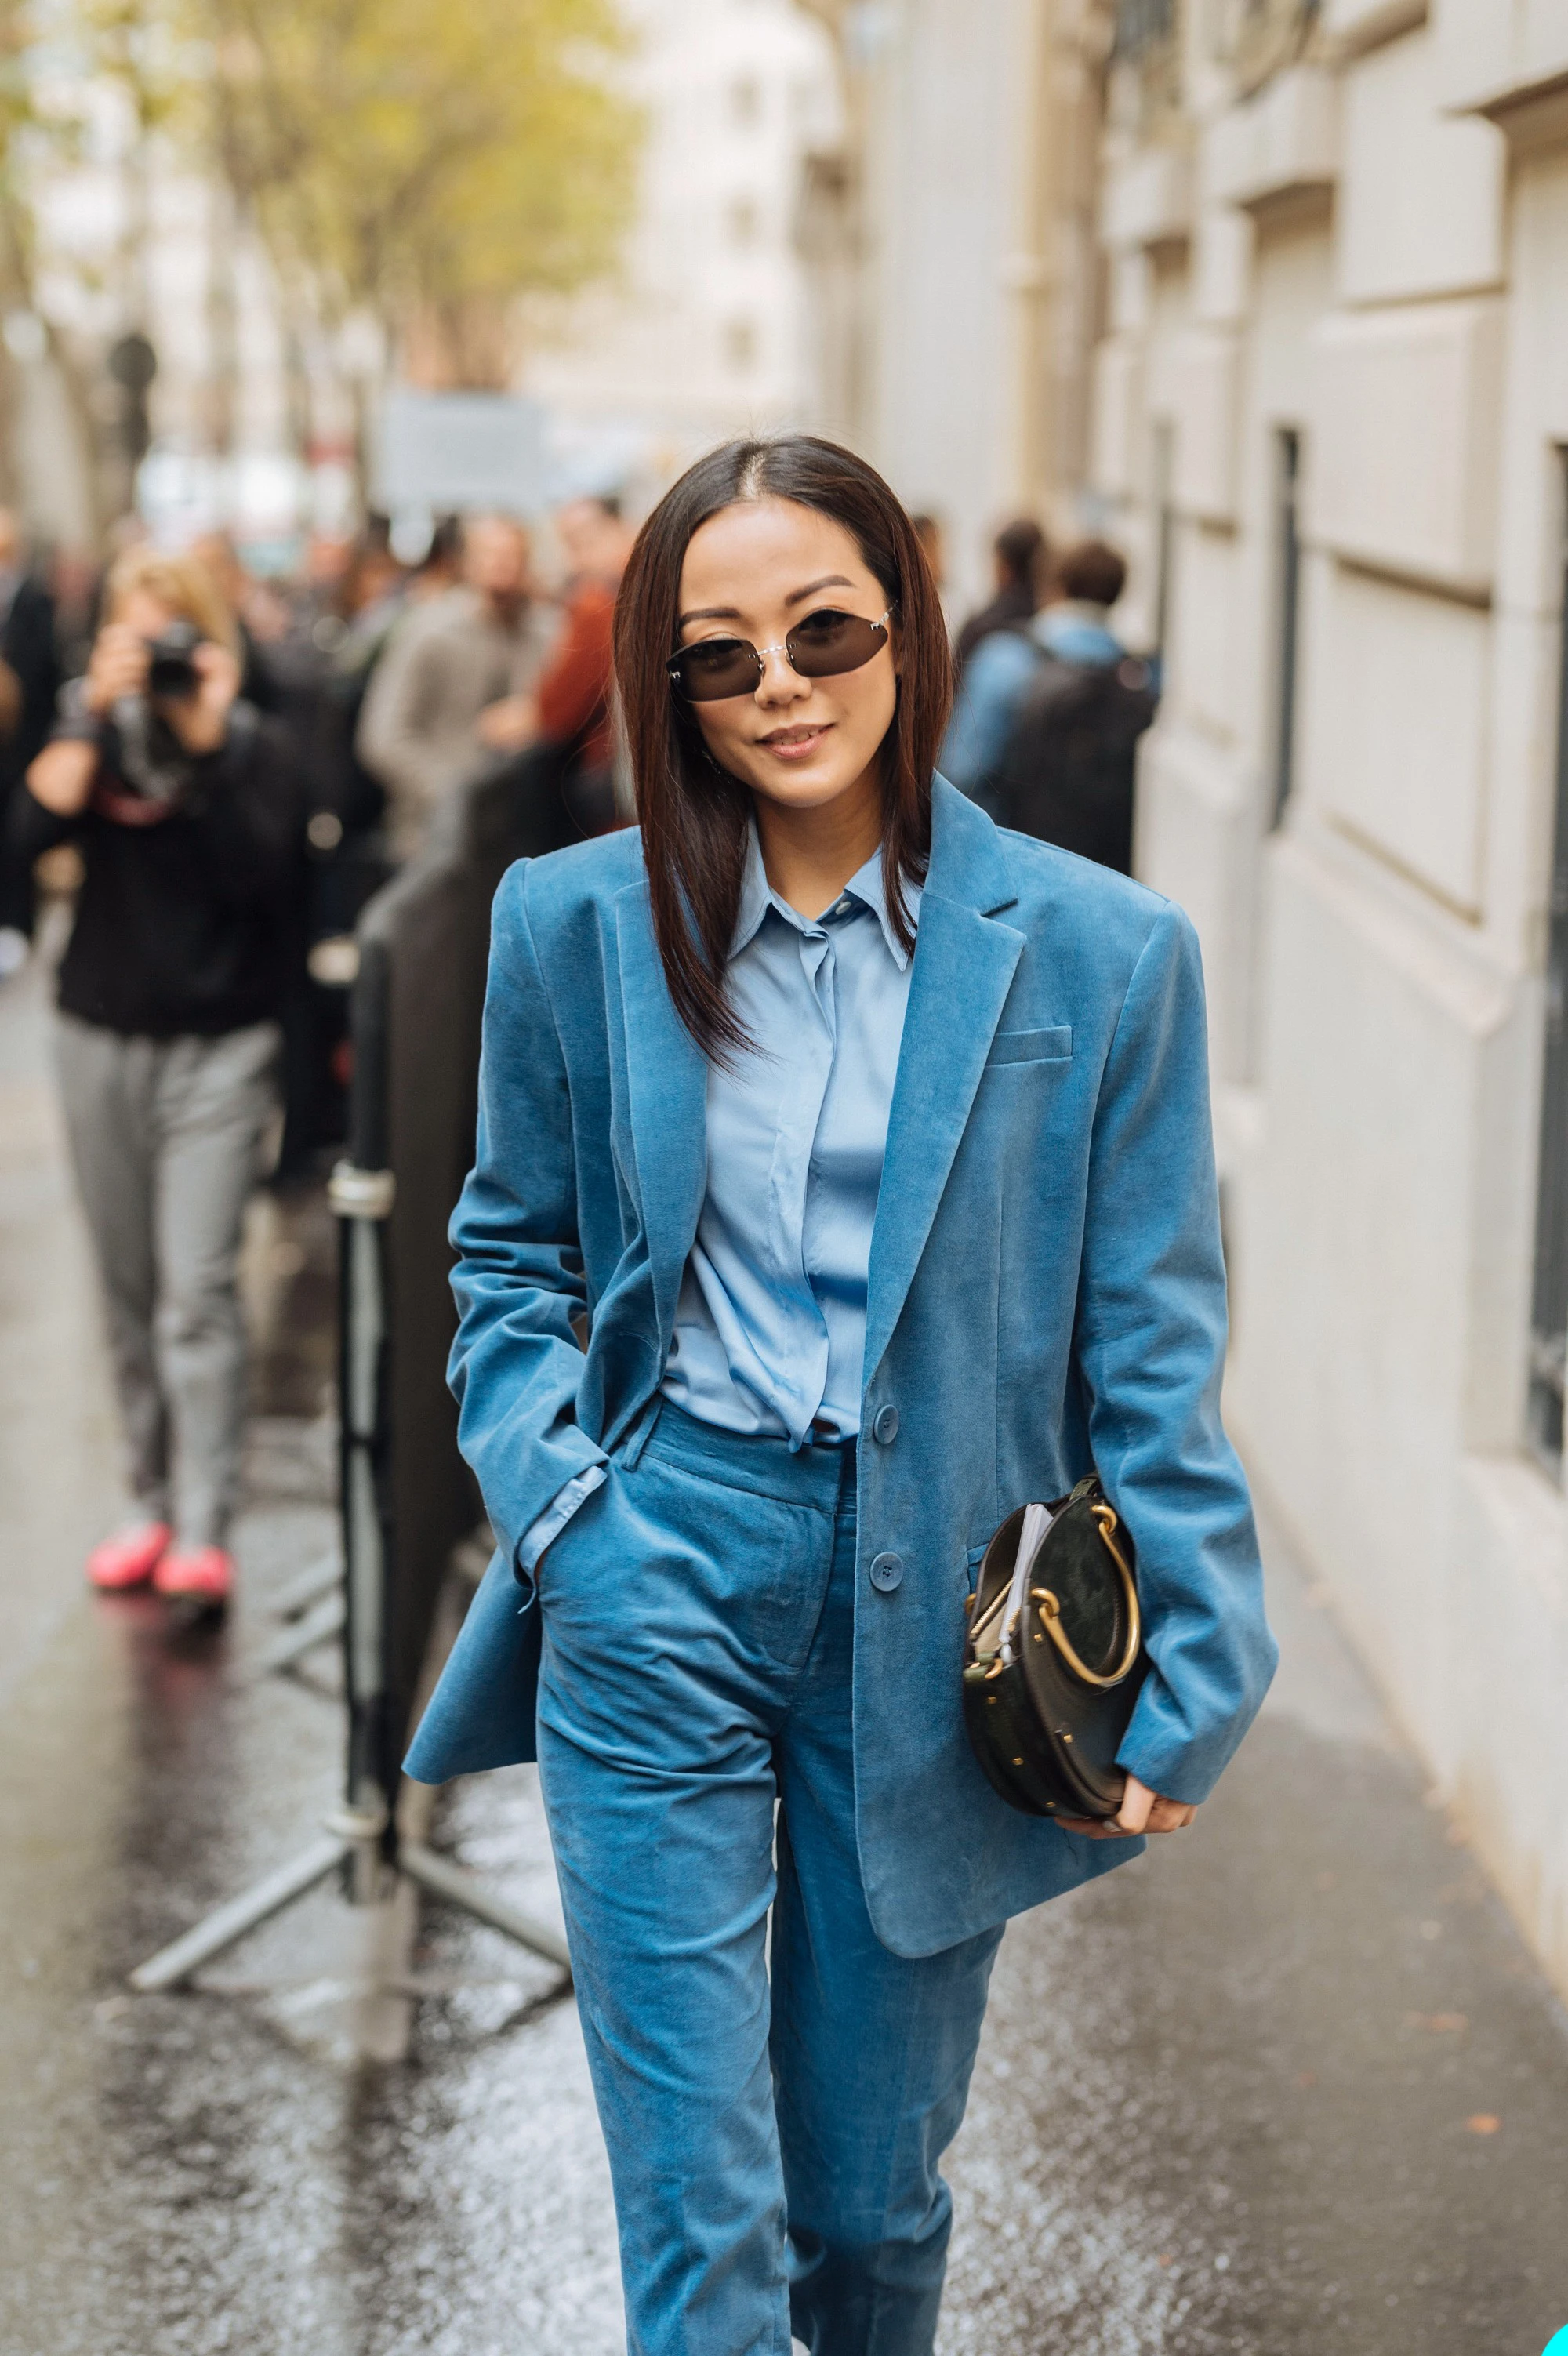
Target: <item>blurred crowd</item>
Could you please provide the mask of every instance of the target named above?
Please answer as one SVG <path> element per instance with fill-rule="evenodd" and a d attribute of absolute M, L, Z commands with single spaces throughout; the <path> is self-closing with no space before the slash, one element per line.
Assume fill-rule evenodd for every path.
<path fill-rule="evenodd" d="M 561 508 L 540 536 L 507 516 L 440 519 L 420 562 L 401 564 L 380 519 L 356 538 L 312 536 L 294 579 L 252 575 L 227 533 L 204 533 L 174 558 L 149 549 L 134 520 L 121 527 L 103 565 L 26 562 L 15 519 L 0 514 L 0 980 L 20 968 L 36 930 L 39 884 L 78 892 L 86 867 L 124 849 L 103 827 L 137 830 L 188 809 L 189 789 L 157 790 L 157 744 L 178 731 L 179 701 L 145 676 L 154 620 L 232 651 L 240 669 L 226 726 L 258 733 L 292 849 L 257 946 L 268 1006 L 284 1027 L 287 1117 L 279 1171 L 299 1176 L 343 1133 L 345 981 L 352 977 L 351 928 L 361 905 L 396 867 L 421 850 L 439 805 L 478 767 L 534 749 L 549 753 L 564 841 L 617 822 L 609 691 L 611 613 L 631 537 L 613 498 L 582 498 Z M 101 737 L 101 774 L 81 810 L 45 811 L 25 781 L 47 743 L 75 732 L 80 741 Z M 167 946 L 161 909 L 140 945 L 126 938 L 120 908 L 108 948 L 117 968 Z M 201 1011 L 178 1002 L 203 977 L 165 975 L 170 1022 Z M 69 964 L 92 948 L 95 893 L 80 908 Z M 79 1006 L 84 1020 L 124 1012 L 94 996 Z M 126 599 L 151 594 L 160 612 L 126 616 Z M 128 740 L 146 734 L 148 767 Z"/>
<path fill-rule="evenodd" d="M 240 667 L 232 711 L 263 719 L 290 842 L 262 962 L 271 969 L 262 994 L 283 1026 L 286 1116 L 278 1174 L 302 1176 L 341 1138 L 348 1062 L 344 984 L 353 974 L 352 928 L 360 908 L 392 872 L 423 848 L 436 809 L 478 767 L 534 752 L 532 773 L 559 802 L 559 840 L 598 832 L 628 815 L 626 780 L 618 783 L 611 702 L 610 622 L 632 534 L 613 496 L 566 502 L 539 535 L 501 514 L 439 519 L 419 562 L 399 562 L 385 520 L 373 518 L 360 536 L 313 535 L 292 579 L 252 574 L 227 533 L 207 531 L 152 573 L 141 526 L 127 519 L 102 565 L 27 562 L 15 519 L 0 509 L 0 982 L 24 963 L 36 926 L 39 882 L 78 889 L 84 833 L 117 849 L 93 819 L 124 826 L 181 808 L 127 776 L 113 810 L 101 779 L 81 811 L 43 813 L 24 780 L 50 736 L 126 720 L 140 680 L 136 648 L 124 675 L 107 671 L 127 595 L 153 576 L 168 621 L 232 648 Z M 943 770 L 999 819 L 1123 869 L 1131 868 L 1133 748 L 1155 705 L 1156 668 L 1127 652 L 1111 625 L 1126 573 L 1121 556 L 1097 541 L 1053 551 L 1035 520 L 1024 517 L 995 535 L 993 595 L 955 631 L 956 700 Z M 916 519 L 940 584 L 945 562 L 940 524 Z M 155 743 L 177 705 L 152 696 L 147 726 Z M 120 923 L 111 950 L 117 968 L 139 960 Z M 156 912 L 148 948 L 167 940 Z"/>
<path fill-rule="evenodd" d="M 57 973 L 56 1072 L 74 1173 L 98 1265 L 134 1510 L 89 1557 L 88 1576 L 101 1590 L 151 1585 L 181 1611 L 221 1610 L 231 1591 L 246 1370 L 237 1269 L 246 1200 L 265 1173 L 278 1185 L 314 1174 L 345 1132 L 356 916 L 371 895 L 430 840 L 466 778 L 513 763 L 518 791 L 539 798 L 538 841 L 564 843 L 622 823 L 610 719 L 610 617 L 630 538 L 612 498 L 575 499 L 553 517 L 542 551 L 515 519 L 480 514 L 438 525 L 419 564 L 400 564 L 380 523 L 353 540 L 314 537 L 294 582 L 252 576 L 229 537 L 210 533 L 173 552 L 127 525 L 101 568 L 27 565 L 14 519 L 0 518 L 0 982 L 27 964 L 43 898 L 74 904 Z"/>
<path fill-rule="evenodd" d="M 994 594 L 956 633 L 954 708 L 942 755 L 942 772 L 1001 823 L 1130 874 L 1133 862 L 1136 745 L 1157 707 L 1157 663 L 1130 651 L 1114 630 L 1113 613 L 1126 585 L 1126 562 L 1116 550 L 1093 538 L 1054 550 L 1035 520 L 1024 517 L 1005 525 L 993 541 Z"/>
<path fill-rule="evenodd" d="M 353 539 L 315 535 L 291 581 L 253 574 L 229 536 L 210 531 L 174 552 L 127 521 L 101 567 L 27 562 L 15 519 L 0 513 L 0 986 L 28 961 L 42 895 L 74 904 L 58 969 L 57 1072 L 76 1181 L 98 1261 L 135 1510 L 89 1558 L 89 1578 L 104 1590 L 150 1584 L 183 1609 L 221 1609 L 230 1593 L 246 1375 L 237 1268 L 245 1202 L 264 1173 L 280 1185 L 315 1175 L 345 1135 L 356 918 L 381 884 L 431 843 L 465 781 L 509 765 L 541 847 L 560 846 L 626 823 L 632 813 L 612 708 L 612 619 L 633 536 L 613 497 L 567 502 L 537 537 L 510 516 L 481 513 L 438 522 L 420 562 L 401 563 L 380 520 Z M 1125 648 L 1112 625 L 1126 571 L 1117 552 L 1095 540 L 1056 550 L 1026 518 L 996 535 L 994 594 L 955 634 L 955 702 L 941 766 L 1001 822 L 1130 871 L 1136 742 L 1155 710 L 1156 666 Z M 939 588 L 944 563 L 939 523 L 917 521 Z"/>

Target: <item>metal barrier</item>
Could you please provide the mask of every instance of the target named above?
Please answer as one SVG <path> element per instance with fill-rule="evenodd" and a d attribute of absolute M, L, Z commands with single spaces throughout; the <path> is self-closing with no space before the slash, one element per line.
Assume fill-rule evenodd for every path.
<path fill-rule="evenodd" d="M 399 1771 L 431 1635 L 454 1553 L 483 1516 L 476 1485 L 456 1448 L 456 1411 L 445 1379 L 455 1321 L 446 1226 L 473 1155 L 479 1040 L 492 895 L 507 865 L 580 838 L 563 795 L 564 759 L 542 747 L 464 785 L 435 815 L 427 849 L 378 894 L 360 916 L 352 1008 L 354 1058 L 348 1158 L 334 1173 L 329 1194 L 340 1228 L 340 1388 L 345 1676 L 349 1722 L 345 1801 L 308 1848 L 131 1974 L 139 1991 L 173 1987 L 345 1864 L 350 1898 L 370 1903 L 397 1870 L 566 1968 L 560 1936 L 491 1896 L 454 1864 L 397 1831 Z"/>
<path fill-rule="evenodd" d="M 353 997 L 354 1067 L 348 1162 L 335 1175 L 331 1198 L 343 1224 L 343 1505 L 349 1608 L 347 1636 L 350 1786 L 394 1790 L 430 1633 L 454 1549 L 483 1515 L 476 1486 L 456 1449 L 456 1411 L 445 1374 L 455 1323 L 446 1226 L 473 1153 L 479 1040 L 491 902 L 500 876 L 514 857 L 557 846 L 544 764 L 526 758 L 469 786 L 440 812 L 430 849 L 372 901 L 360 925 L 360 963 Z"/>

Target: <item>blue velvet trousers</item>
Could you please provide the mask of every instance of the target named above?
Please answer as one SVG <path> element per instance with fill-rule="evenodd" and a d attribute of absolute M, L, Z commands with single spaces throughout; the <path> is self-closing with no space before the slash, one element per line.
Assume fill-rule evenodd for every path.
<path fill-rule="evenodd" d="M 922 1959 L 898 1958 L 878 1942 L 867 1914 L 856 1848 L 852 1741 L 852 1655 L 855 1590 L 855 1451 L 730 1435 L 665 1406 L 636 1464 L 617 1463 L 542 1558 L 539 1756 L 590 2064 L 615 2186 L 630 2356 L 789 2356 L 792 2331 L 817 2356 L 928 2356 L 933 2345 L 951 2218 L 939 2162 L 962 2115 L 1001 1927 Z"/>

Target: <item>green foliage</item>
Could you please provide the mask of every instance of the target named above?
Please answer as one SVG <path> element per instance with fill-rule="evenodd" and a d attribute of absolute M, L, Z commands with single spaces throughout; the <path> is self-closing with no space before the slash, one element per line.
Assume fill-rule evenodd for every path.
<path fill-rule="evenodd" d="M 625 39 L 610 0 L 176 0 L 208 46 L 211 135 L 221 166 L 290 279 L 307 284 L 328 318 L 364 305 L 394 324 L 417 311 L 504 301 L 524 291 L 572 289 L 610 265 L 630 202 L 639 123 L 614 89 L 611 70 Z"/>

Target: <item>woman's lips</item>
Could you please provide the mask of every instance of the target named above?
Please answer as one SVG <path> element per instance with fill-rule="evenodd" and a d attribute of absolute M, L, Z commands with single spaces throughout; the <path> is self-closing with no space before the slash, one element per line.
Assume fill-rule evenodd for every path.
<path fill-rule="evenodd" d="M 828 723 L 802 730 L 784 732 L 760 739 L 762 748 L 780 758 L 798 761 L 809 756 L 828 733 Z"/>

